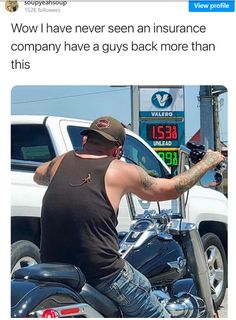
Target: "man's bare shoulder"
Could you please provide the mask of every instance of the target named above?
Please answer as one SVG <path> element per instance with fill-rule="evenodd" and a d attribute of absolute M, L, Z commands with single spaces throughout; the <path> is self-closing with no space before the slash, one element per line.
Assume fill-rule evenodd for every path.
<path fill-rule="evenodd" d="M 133 180 L 136 180 L 135 175 L 137 175 L 137 170 L 135 165 L 133 164 L 129 164 L 123 161 L 116 159 L 111 162 L 111 163 L 106 174 L 106 181 L 108 186 L 112 186 L 116 191 L 117 193 L 122 195 L 126 193 L 130 189 L 130 185 L 133 184 Z"/>
<path fill-rule="evenodd" d="M 117 184 L 124 184 L 124 181 L 126 181 L 127 186 L 132 181 L 137 179 L 138 175 L 138 173 L 137 166 L 133 164 L 130 164 L 120 160 L 115 160 L 111 162 L 108 172 L 109 172 L 109 177 L 113 178 L 115 177 L 118 179 L 114 179 L 119 183 Z"/>
<path fill-rule="evenodd" d="M 51 171 L 53 175 L 54 175 L 58 168 L 64 158 L 69 152 L 67 152 L 67 153 L 60 155 L 53 159 L 49 165 L 51 166 Z"/>
<path fill-rule="evenodd" d="M 135 170 L 135 165 L 133 164 L 129 164 L 123 161 L 116 159 L 113 161 L 112 161 L 109 168 L 113 170 L 116 170 L 120 172 L 126 172 L 131 170 Z"/>
<path fill-rule="evenodd" d="M 41 185 L 45 185 L 48 186 L 52 178 L 56 172 L 61 162 L 66 154 L 65 154 L 58 156 L 53 159 L 50 161 L 45 163 L 37 168 L 36 170 L 33 178 L 36 183 Z"/>

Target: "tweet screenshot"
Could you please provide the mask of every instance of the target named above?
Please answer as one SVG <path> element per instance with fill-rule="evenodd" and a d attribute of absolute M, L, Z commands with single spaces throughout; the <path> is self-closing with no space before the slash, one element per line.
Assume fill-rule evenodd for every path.
<path fill-rule="evenodd" d="M 2 205 L 2 239 L 1 243 L 2 287 L 4 293 L 3 318 L 213 318 L 217 317 L 233 319 L 234 253 L 234 200 L 232 194 L 235 157 L 235 109 L 236 102 L 235 79 L 235 34 L 236 27 L 235 0 L 130 1 L 0 0 L 1 52 L 1 167 L 3 172 Z"/>

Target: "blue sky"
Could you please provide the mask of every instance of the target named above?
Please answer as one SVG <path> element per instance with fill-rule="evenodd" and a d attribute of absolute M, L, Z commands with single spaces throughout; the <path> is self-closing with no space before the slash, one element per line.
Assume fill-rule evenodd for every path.
<path fill-rule="evenodd" d="M 102 115 L 111 115 L 126 124 L 131 123 L 131 107 L 130 86 L 121 87 L 101 86 L 17 86 L 12 89 L 12 114 L 28 114 L 53 115 L 71 117 L 92 120 Z M 200 112 L 199 103 L 197 98 L 199 94 L 199 86 L 185 86 L 185 130 L 186 140 L 190 138 L 200 127 Z M 227 94 L 220 95 L 224 100 L 220 113 L 221 133 L 221 139 L 227 142 Z"/>

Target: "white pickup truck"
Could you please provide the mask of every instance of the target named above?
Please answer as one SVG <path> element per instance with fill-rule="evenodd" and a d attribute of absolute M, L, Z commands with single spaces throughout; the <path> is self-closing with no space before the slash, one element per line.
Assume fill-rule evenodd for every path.
<path fill-rule="evenodd" d="M 12 116 L 11 133 L 11 162 L 12 186 L 11 191 L 12 195 L 11 202 L 12 209 L 11 214 L 11 266 L 13 270 L 31 263 L 39 262 L 40 222 L 41 202 L 47 187 L 36 185 L 33 180 L 33 174 L 38 165 L 72 149 L 80 148 L 82 140 L 81 131 L 90 125 L 89 121 L 50 116 L 36 116 L 22 115 L 20 116 Z M 223 299 L 227 283 L 227 199 L 223 194 L 211 189 L 205 189 L 199 186 L 195 186 L 190 190 L 186 210 L 186 220 L 194 223 L 198 226 L 208 260 L 211 283 L 215 289 L 215 301 L 218 306 Z M 157 177 L 170 177 L 170 169 L 145 141 L 131 131 L 127 130 L 123 161 L 129 161 L 128 158 L 140 165 Z M 126 231 L 131 223 L 131 218 L 147 209 L 167 210 L 174 213 L 178 210 L 177 201 L 150 202 L 140 199 L 134 195 L 123 196 L 120 207 L 118 231 Z"/>

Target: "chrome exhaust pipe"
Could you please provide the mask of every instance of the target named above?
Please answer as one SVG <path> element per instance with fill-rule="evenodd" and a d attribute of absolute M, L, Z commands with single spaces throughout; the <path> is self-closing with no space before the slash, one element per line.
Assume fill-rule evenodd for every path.
<path fill-rule="evenodd" d="M 178 318 L 195 318 L 202 317 L 204 314 L 206 310 L 204 301 L 200 298 L 189 294 L 183 294 L 183 296 L 175 301 L 173 301 L 165 306 L 166 310 L 170 313 L 171 317 Z"/>
<path fill-rule="evenodd" d="M 190 318 L 193 312 L 193 305 L 189 302 L 191 301 L 181 301 L 183 302 L 177 303 L 173 302 L 167 305 L 165 308 L 173 318 L 182 318 L 187 317 L 185 318 Z"/>

